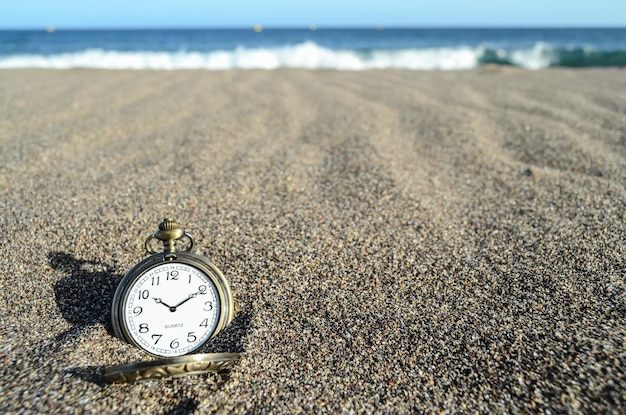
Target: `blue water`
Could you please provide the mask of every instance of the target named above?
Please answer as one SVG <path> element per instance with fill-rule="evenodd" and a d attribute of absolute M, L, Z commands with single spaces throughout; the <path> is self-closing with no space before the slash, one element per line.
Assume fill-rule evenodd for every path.
<path fill-rule="evenodd" d="M 626 28 L 613 29 L 321 29 L 313 31 L 306 29 L 267 29 L 257 33 L 250 29 L 162 30 L 62 30 L 51 33 L 44 31 L 0 31 L 0 68 L 40 67 L 61 69 L 79 67 L 117 69 L 197 69 L 220 70 L 238 68 L 248 69 L 252 68 L 271 69 L 286 67 L 317 69 L 357 70 L 395 68 L 403 69 L 456 70 L 471 69 L 485 64 L 510 65 L 531 69 L 559 66 L 572 67 L 626 67 Z"/>

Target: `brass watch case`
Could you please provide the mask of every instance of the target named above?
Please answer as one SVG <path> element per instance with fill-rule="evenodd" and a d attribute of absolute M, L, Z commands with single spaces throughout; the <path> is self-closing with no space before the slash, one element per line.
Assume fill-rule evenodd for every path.
<path fill-rule="evenodd" d="M 150 256 L 139 263 L 128 272 L 120 282 L 113 297 L 111 312 L 111 317 L 113 329 L 116 336 L 154 356 L 160 357 L 149 352 L 132 339 L 124 318 L 124 310 L 132 285 L 147 272 L 160 264 L 174 264 L 178 263 L 198 268 L 208 276 L 217 289 L 220 303 L 220 315 L 214 330 L 205 342 L 187 353 L 188 354 L 198 350 L 231 322 L 234 315 L 234 302 L 231 290 L 228 282 L 221 272 L 215 265 L 199 255 L 183 251 L 163 252 Z"/>

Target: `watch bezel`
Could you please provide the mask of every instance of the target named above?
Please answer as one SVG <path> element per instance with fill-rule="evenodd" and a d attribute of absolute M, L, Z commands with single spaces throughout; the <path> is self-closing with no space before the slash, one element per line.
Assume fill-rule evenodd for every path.
<path fill-rule="evenodd" d="M 126 342 L 135 346 L 153 356 L 161 358 L 166 356 L 154 354 L 136 342 L 130 334 L 124 316 L 125 303 L 129 293 L 129 289 L 147 272 L 159 265 L 178 263 L 195 267 L 206 274 L 215 286 L 217 290 L 220 304 L 220 315 L 213 331 L 206 340 L 193 349 L 180 356 L 188 355 L 198 350 L 214 337 L 232 321 L 234 314 L 234 303 L 231 290 L 228 282 L 217 266 L 201 256 L 188 252 L 178 251 L 174 253 L 161 253 L 155 254 L 143 260 L 134 266 L 120 281 L 113 298 L 111 310 L 111 319 L 114 333 L 119 338 Z"/>

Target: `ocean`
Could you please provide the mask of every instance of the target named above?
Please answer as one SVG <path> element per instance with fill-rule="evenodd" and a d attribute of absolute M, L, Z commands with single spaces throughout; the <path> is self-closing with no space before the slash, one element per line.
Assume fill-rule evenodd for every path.
<path fill-rule="evenodd" d="M 533 70 L 551 67 L 626 67 L 626 28 L 580 29 L 411 29 L 389 28 L 353 29 L 263 29 L 258 27 L 254 29 L 74 30 L 10 30 L 0 31 L 0 69 L 19 68 L 50 68 L 59 69 L 80 68 L 169 70 L 174 69 L 204 69 L 209 70 L 294 68 L 352 70 L 384 69 L 389 68 L 415 70 L 465 70 L 487 65 L 509 65 Z"/>

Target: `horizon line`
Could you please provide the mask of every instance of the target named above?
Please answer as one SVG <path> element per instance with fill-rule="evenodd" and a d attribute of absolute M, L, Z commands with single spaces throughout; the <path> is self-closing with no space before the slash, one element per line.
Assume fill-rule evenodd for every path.
<path fill-rule="evenodd" d="M 517 30 L 560 29 L 564 30 L 573 29 L 577 30 L 584 29 L 593 29 L 624 30 L 626 26 L 600 25 L 511 25 L 507 26 L 495 25 L 388 25 L 381 24 L 371 25 L 347 25 L 343 26 L 310 24 L 306 25 L 264 25 L 260 23 L 252 25 L 238 25 L 228 26 L 224 25 L 202 26 L 160 26 L 156 25 L 136 26 L 94 26 L 90 27 L 74 26 L 58 26 L 54 25 L 22 27 L 0 27 L 0 31 L 51 31 L 56 31 L 125 30 L 222 30 L 248 30 L 253 31 L 259 27 L 264 30 L 307 30 L 311 31 L 326 30 L 375 30 L 379 31 L 390 30 L 504 30 Z"/>

